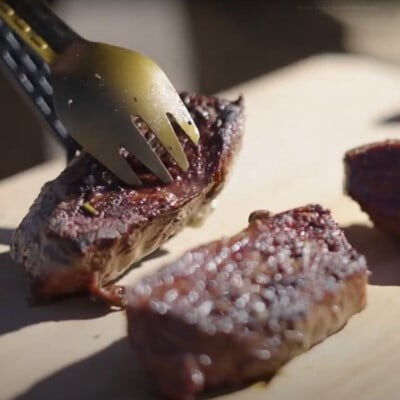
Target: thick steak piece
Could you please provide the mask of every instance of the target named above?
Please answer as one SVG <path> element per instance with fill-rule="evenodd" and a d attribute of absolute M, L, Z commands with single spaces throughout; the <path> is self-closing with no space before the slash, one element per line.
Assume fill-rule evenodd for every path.
<path fill-rule="evenodd" d="M 378 228 L 393 234 L 400 235 L 400 140 L 388 140 L 382 142 L 365 145 L 354 149 L 347 152 L 344 159 L 346 176 L 345 187 L 346 192 L 356 201 L 360 204 L 361 208 L 366 212 Z"/>
<path fill-rule="evenodd" d="M 186 252 L 182 257 L 152 275 L 141 280 L 127 292 L 127 315 L 130 340 L 147 370 L 153 375 L 163 393 L 173 399 L 190 399 L 197 393 L 207 389 L 234 386 L 270 376 L 283 364 L 340 329 L 352 315 L 363 309 L 366 303 L 367 268 L 365 258 L 357 253 L 351 246 L 329 212 L 316 204 L 273 215 L 262 210 L 251 214 L 249 227 L 233 237 L 215 241 Z"/>
<path fill-rule="evenodd" d="M 130 187 L 123 184 L 88 155 L 84 154 L 74 159 L 56 179 L 44 185 L 38 197 L 16 231 L 12 242 L 12 257 L 18 262 L 23 263 L 31 278 L 33 294 L 40 300 L 49 300 L 62 295 L 79 292 L 90 292 L 103 297 L 112 302 L 118 302 L 118 297 L 113 289 L 108 290 L 103 287 L 120 277 L 132 264 L 155 250 L 177 233 L 193 218 L 206 207 L 222 188 L 240 146 L 243 124 L 243 105 L 241 99 L 232 102 L 212 97 L 181 95 L 200 131 L 200 141 L 197 147 L 176 127 L 190 164 L 188 172 L 181 171 L 142 121 L 136 121 L 168 167 L 175 181 L 170 184 L 163 184 L 132 157 L 122 151 L 141 178 L 143 187 Z"/>

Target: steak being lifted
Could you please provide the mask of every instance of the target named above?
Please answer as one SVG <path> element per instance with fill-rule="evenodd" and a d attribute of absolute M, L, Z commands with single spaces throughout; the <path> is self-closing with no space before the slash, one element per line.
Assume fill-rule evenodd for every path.
<path fill-rule="evenodd" d="M 129 187 L 124 185 L 87 154 L 83 154 L 72 161 L 56 179 L 44 185 L 38 197 L 16 231 L 12 242 L 12 257 L 18 262 L 23 263 L 32 280 L 32 291 L 36 298 L 47 301 L 62 295 L 79 292 L 90 292 L 114 302 L 119 301 L 115 291 L 102 288 L 119 277 L 135 262 L 157 249 L 207 206 L 222 188 L 240 146 L 243 124 L 243 107 L 241 99 L 231 102 L 212 97 L 181 95 L 200 131 L 200 141 L 197 148 L 176 125 L 176 129 L 191 166 L 187 172 L 181 171 L 143 123 L 136 121 L 142 132 L 149 140 L 171 172 L 175 182 L 163 184 L 134 159 L 127 157 L 144 184 L 140 187 Z"/>
<path fill-rule="evenodd" d="M 172 399 L 190 399 L 197 393 L 209 388 L 232 386 L 270 376 L 283 364 L 340 329 L 353 314 L 363 309 L 366 301 L 367 268 L 365 259 L 352 248 L 328 211 L 315 204 L 281 213 L 273 216 L 267 212 L 251 213 L 249 227 L 233 237 L 212 242 L 189 251 L 176 261 L 137 283 L 127 294 L 127 310 L 129 337 L 139 357 L 149 372 L 155 377 L 162 392 Z"/>

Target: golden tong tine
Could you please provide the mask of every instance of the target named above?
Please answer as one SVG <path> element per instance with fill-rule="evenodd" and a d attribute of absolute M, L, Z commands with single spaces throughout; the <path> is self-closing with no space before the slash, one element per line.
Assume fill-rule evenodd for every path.
<path fill-rule="evenodd" d="M 124 148 L 164 182 L 171 182 L 172 178 L 168 170 L 135 125 L 133 117 L 139 117 L 144 120 L 176 162 L 185 171 L 189 166 L 187 158 L 172 126 L 171 120 L 175 121 L 196 145 L 199 139 L 199 132 L 190 114 L 166 75 L 154 61 L 136 52 L 107 44 L 87 41 L 73 32 L 49 9 L 39 1 L 19 0 L 0 0 L 0 17 L 33 51 L 50 65 L 54 106 L 58 116 L 74 139 L 89 153 L 112 172 L 126 184 L 137 185 L 141 184 L 140 179 L 121 154 L 121 148 Z M 51 22 L 59 25 L 50 30 Z"/>

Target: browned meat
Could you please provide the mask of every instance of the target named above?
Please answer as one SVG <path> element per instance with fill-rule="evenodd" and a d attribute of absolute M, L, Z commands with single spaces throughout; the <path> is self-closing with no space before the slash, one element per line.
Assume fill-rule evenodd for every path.
<path fill-rule="evenodd" d="M 344 161 L 346 174 L 346 180 L 345 184 L 347 193 L 356 201 L 360 204 L 361 208 L 368 214 L 377 227 L 388 232 L 400 235 L 400 140 L 388 140 L 359 147 L 346 153 Z"/>
<path fill-rule="evenodd" d="M 328 211 L 317 205 L 311 205 L 271 216 L 268 212 L 258 212 L 251 214 L 248 228 L 233 237 L 215 241 L 189 251 L 176 261 L 137 283 L 127 294 L 127 310 L 129 337 L 139 357 L 154 376 L 162 392 L 172 399 L 190 399 L 193 395 L 206 389 L 237 385 L 260 378 L 268 378 L 284 363 L 340 329 L 353 314 L 364 308 L 366 301 L 367 268 L 365 259 L 352 248 Z"/>
<path fill-rule="evenodd" d="M 55 180 L 45 184 L 36 200 L 16 231 L 12 245 L 12 256 L 17 261 L 23 263 L 31 278 L 34 296 L 42 300 L 48 300 L 65 294 L 88 291 L 107 298 L 111 301 L 118 301 L 114 288 L 104 290 L 104 286 L 121 276 L 132 264 L 159 247 L 175 234 L 213 199 L 222 188 L 240 144 L 243 120 L 243 107 L 241 99 L 231 102 L 211 97 L 183 95 L 183 99 L 199 128 L 201 136 L 199 146 L 195 147 L 181 131 L 179 135 L 190 163 L 188 172 L 182 172 L 163 149 L 145 125 L 141 124 L 143 132 L 152 143 L 169 169 L 175 180 L 170 184 L 162 184 L 133 158 L 128 158 L 143 181 L 143 187 L 126 187 L 88 155 L 84 154 L 71 162 Z"/>

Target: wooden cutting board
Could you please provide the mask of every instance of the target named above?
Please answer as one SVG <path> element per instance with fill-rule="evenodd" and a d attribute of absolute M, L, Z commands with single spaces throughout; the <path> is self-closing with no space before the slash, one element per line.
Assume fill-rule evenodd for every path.
<path fill-rule="evenodd" d="M 356 204 L 342 194 L 343 169 L 342 162 L 343 153 L 352 146 L 389 137 L 400 137 L 400 125 L 382 123 L 383 119 L 400 111 L 400 70 L 370 60 L 351 56 L 328 55 L 309 59 L 231 90 L 223 95 L 232 98 L 243 93 L 247 109 L 247 122 L 244 146 L 229 183 L 218 201 L 219 206 L 201 229 L 189 228 L 169 242 L 158 255 L 144 262 L 125 277 L 123 283 L 131 282 L 177 256 L 187 248 L 224 235 L 229 235 L 243 228 L 251 211 L 262 208 L 278 211 L 312 202 L 318 202 L 330 208 L 355 247 L 366 255 L 373 273 L 368 291 L 368 306 L 363 312 L 353 317 L 343 330 L 287 364 L 268 384 L 257 384 L 236 392 L 220 395 L 222 399 L 325 400 L 398 400 L 400 396 L 400 286 L 400 242 L 375 230 Z M 84 298 L 69 299 L 46 307 L 29 307 L 25 299 L 27 295 L 23 270 L 10 260 L 8 245 L 11 233 L 25 213 L 43 183 L 56 176 L 63 166 L 62 162 L 53 162 L 16 176 L 0 183 L 0 294 L 0 399 L 70 399 L 90 400 L 155 399 L 153 384 L 146 379 L 125 338 L 126 328 L 124 312 L 107 313 L 105 308 Z"/>

